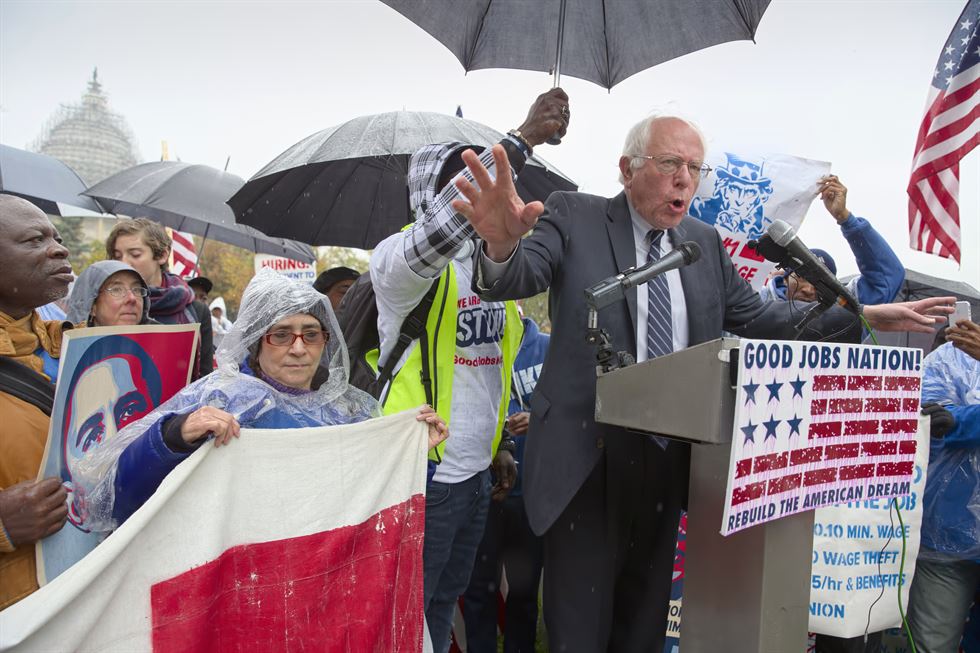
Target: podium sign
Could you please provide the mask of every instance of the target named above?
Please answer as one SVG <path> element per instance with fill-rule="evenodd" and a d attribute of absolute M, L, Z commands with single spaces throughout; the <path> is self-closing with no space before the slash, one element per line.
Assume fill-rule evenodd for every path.
<path fill-rule="evenodd" d="M 741 359 L 735 396 L 735 409 L 725 509 L 721 532 L 725 535 L 784 516 L 824 506 L 908 495 L 914 473 L 921 378 L 921 351 L 917 349 L 821 343 L 744 340 L 740 343 Z"/>

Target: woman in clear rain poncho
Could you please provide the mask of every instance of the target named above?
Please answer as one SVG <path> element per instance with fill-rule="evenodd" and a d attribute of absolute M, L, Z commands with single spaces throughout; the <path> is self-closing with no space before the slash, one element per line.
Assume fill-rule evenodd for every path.
<path fill-rule="evenodd" d="M 188 386 L 145 417 L 124 428 L 108 445 L 83 466 L 79 491 L 84 492 L 85 525 L 95 531 L 112 530 L 124 521 L 151 496 L 165 476 L 210 438 L 218 447 L 238 436 L 241 425 L 252 428 L 293 428 L 354 423 L 381 415 L 379 404 L 372 396 L 348 384 L 349 365 L 346 348 L 328 299 L 308 285 L 293 281 L 265 269 L 254 277 L 244 292 L 238 319 L 217 352 L 218 371 Z M 444 421 L 428 407 L 422 409 L 417 419 L 428 423 L 430 448 L 449 435 Z"/>

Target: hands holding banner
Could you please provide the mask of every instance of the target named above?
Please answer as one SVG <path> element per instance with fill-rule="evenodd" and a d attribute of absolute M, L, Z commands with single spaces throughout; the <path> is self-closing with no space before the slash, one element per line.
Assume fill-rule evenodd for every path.
<path fill-rule="evenodd" d="M 0 519 L 10 545 L 14 547 L 35 542 L 56 532 L 62 528 L 67 518 L 67 493 L 58 478 L 52 477 L 37 481 L 23 481 L 5 489 L 0 494 Z"/>

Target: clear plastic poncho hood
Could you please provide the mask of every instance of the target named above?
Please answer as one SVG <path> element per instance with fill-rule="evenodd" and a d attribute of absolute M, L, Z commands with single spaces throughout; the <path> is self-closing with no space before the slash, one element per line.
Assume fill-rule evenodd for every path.
<path fill-rule="evenodd" d="M 74 480 L 83 510 L 84 526 L 93 531 L 107 531 L 119 526 L 112 520 L 116 466 L 124 450 L 160 420 L 170 416 L 189 413 L 204 406 L 213 406 L 230 413 L 246 428 L 261 420 L 279 416 L 280 421 L 305 426 L 345 424 L 362 421 L 381 414 L 379 404 L 373 397 L 349 384 L 349 363 L 346 345 L 328 300 L 309 285 L 291 280 L 269 270 L 261 270 L 244 290 L 237 321 L 223 340 L 217 352 L 218 370 L 189 385 L 145 416 L 122 429 L 111 441 L 103 443 L 80 462 Z M 309 314 L 317 318 L 329 335 L 311 391 L 298 393 L 277 389 L 261 378 L 261 372 L 253 376 L 243 370 L 244 364 L 258 349 L 261 337 L 280 320 L 296 314 Z"/>

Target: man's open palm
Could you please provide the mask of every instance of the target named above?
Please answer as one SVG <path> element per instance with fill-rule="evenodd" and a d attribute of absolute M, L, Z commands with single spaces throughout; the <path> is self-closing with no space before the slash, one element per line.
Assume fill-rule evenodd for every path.
<path fill-rule="evenodd" d="M 544 209 L 543 204 L 537 201 L 525 204 L 518 195 L 514 186 L 506 153 L 499 143 L 492 148 L 497 176 L 495 181 L 473 150 L 467 150 L 462 156 L 474 179 L 476 186 L 463 177 L 457 179 L 456 186 L 467 201 L 455 200 L 452 204 L 453 209 L 467 218 L 477 233 L 486 243 L 486 253 L 492 260 L 503 261 L 511 254 L 522 236 L 533 228 Z"/>

